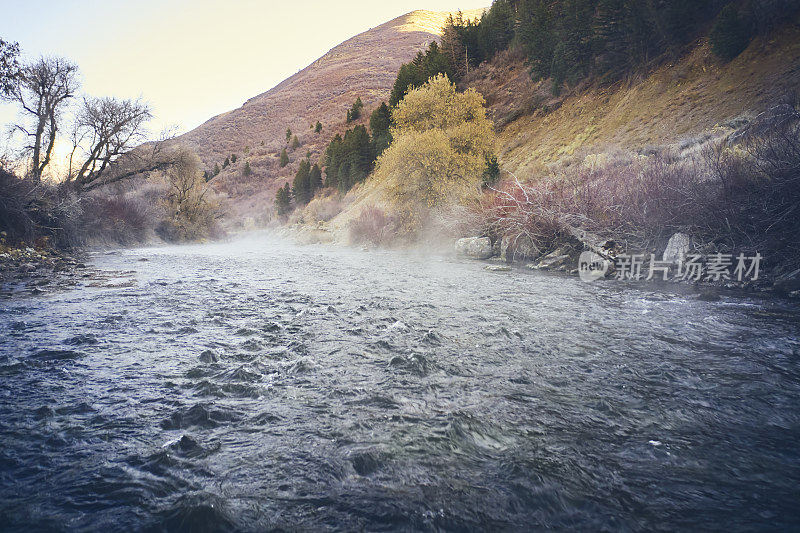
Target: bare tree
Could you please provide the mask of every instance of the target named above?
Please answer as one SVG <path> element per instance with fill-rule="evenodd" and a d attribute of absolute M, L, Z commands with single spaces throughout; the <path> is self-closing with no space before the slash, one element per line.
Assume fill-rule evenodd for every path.
<path fill-rule="evenodd" d="M 200 169 L 202 164 L 198 156 L 186 147 L 178 146 L 170 157 L 171 167 L 166 171 L 167 193 L 166 198 L 175 213 L 184 210 L 191 210 L 203 203 L 208 187 Z"/>
<path fill-rule="evenodd" d="M 43 172 L 50 162 L 59 126 L 60 112 L 69 99 L 73 97 L 79 86 L 77 78 L 77 66 L 62 58 L 42 58 L 33 63 L 23 66 L 19 71 L 10 87 L 10 99 L 20 105 L 24 115 L 29 116 L 31 125 L 19 124 L 15 127 L 29 137 L 30 141 L 25 148 L 31 155 L 30 175 L 37 181 L 41 179 Z"/>
<path fill-rule="evenodd" d="M 168 168 L 170 163 L 168 158 L 160 157 L 164 142 L 150 143 L 149 147 L 133 148 L 145 140 L 144 125 L 152 116 L 147 105 L 137 100 L 120 100 L 110 97 L 105 98 L 85 98 L 82 108 L 78 114 L 72 135 L 73 149 L 70 159 L 70 168 L 67 180 L 75 185 L 77 189 L 84 191 L 123 180 L 141 173 Z M 81 163 L 73 169 L 77 153 L 81 151 L 84 155 Z"/>
<path fill-rule="evenodd" d="M 19 66 L 18 62 L 19 52 L 19 47 L 18 43 L 5 41 L 0 37 L 0 97 L 6 97 L 10 96 L 16 79 L 19 73 Z"/>

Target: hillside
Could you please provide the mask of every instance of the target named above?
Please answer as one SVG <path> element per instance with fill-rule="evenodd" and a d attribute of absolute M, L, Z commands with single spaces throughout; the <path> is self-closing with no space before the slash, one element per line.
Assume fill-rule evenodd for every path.
<path fill-rule="evenodd" d="M 525 180 L 546 165 L 583 159 L 588 154 L 622 151 L 646 154 L 655 147 L 674 144 L 682 152 L 692 149 L 705 139 L 725 133 L 751 119 L 800 85 L 800 27 L 788 25 L 766 39 L 757 37 L 739 57 L 727 64 L 714 56 L 705 40 L 699 42 L 678 61 L 660 67 L 646 76 L 609 87 L 579 89 L 560 98 L 552 97 L 547 83 L 532 83 L 521 59 L 505 52 L 473 72 L 463 85 L 474 87 L 485 96 L 489 110 L 499 131 L 498 152 L 503 167 Z"/>
<path fill-rule="evenodd" d="M 181 136 L 178 140 L 194 149 L 209 170 L 232 154 L 237 154 L 237 163 L 226 168 L 213 180 L 214 188 L 232 198 L 233 218 L 258 217 L 265 205 L 271 205 L 273 194 L 296 170 L 298 161 L 310 151 L 312 162 L 318 160 L 331 138 L 352 125 L 345 124 L 345 113 L 358 96 L 366 106 L 360 123 L 365 123 L 370 112 L 383 100 L 387 99 L 399 67 L 436 38 L 449 12 L 414 11 L 369 30 L 338 45 L 313 63 L 268 91 L 248 100 L 239 108 L 212 118 L 197 128 Z M 280 169 L 279 159 L 280 151 L 287 146 L 285 135 L 287 127 L 298 136 L 301 146 L 295 150 L 289 150 L 291 164 Z M 249 162 L 254 173 L 248 178 L 242 175 L 245 161 Z M 312 128 L 319 120 L 324 128 L 319 135 Z"/>
<path fill-rule="evenodd" d="M 583 161 L 592 154 L 600 154 L 601 158 L 622 154 L 647 155 L 666 148 L 679 158 L 702 148 L 705 142 L 731 133 L 800 86 L 800 27 L 788 24 L 768 38 L 756 38 L 740 56 L 727 64 L 713 55 L 706 40 L 698 41 L 677 61 L 663 65 L 649 73 L 612 86 L 595 87 L 583 85 L 554 98 L 549 81 L 533 82 L 522 57 L 512 52 L 502 52 L 475 70 L 460 84 L 462 89 L 473 87 L 485 97 L 488 111 L 498 133 L 496 149 L 502 169 L 513 173 L 523 181 L 535 179 L 551 168 Z M 370 179 L 351 193 L 344 203 L 347 207 L 327 225 L 340 240 L 347 240 L 347 226 L 367 205 L 386 207 L 382 185 Z"/>

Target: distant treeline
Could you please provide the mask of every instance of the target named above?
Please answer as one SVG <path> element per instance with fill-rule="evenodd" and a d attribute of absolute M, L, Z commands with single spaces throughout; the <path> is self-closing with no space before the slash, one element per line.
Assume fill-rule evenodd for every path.
<path fill-rule="evenodd" d="M 765 33 L 797 12 L 800 7 L 798 0 L 651 0 L 496 0 L 479 20 L 466 20 L 460 15 L 449 17 L 444 28 L 440 46 L 433 43 L 425 53 L 419 53 L 413 61 L 401 67 L 390 98 L 390 105 L 396 105 L 410 87 L 418 87 L 436 73 L 444 73 L 457 82 L 471 70 L 504 49 L 517 48 L 524 54 L 534 79 L 552 79 L 553 91 L 557 94 L 566 82 L 572 84 L 588 77 L 612 82 L 660 59 L 679 56 L 685 46 L 708 31 L 713 51 L 727 61 L 742 52 L 754 35 Z"/>

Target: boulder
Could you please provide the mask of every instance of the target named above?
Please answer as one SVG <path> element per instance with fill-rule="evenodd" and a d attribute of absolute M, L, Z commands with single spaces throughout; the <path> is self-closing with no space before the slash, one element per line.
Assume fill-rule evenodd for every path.
<path fill-rule="evenodd" d="M 529 237 L 525 235 L 514 238 L 507 236 L 503 237 L 500 244 L 500 257 L 505 261 L 510 263 L 514 260 L 530 259 L 529 260 L 535 259 L 541 254 Z"/>
<path fill-rule="evenodd" d="M 536 263 L 527 265 L 528 268 L 539 270 L 567 270 L 571 257 L 569 254 L 569 248 L 563 246 L 540 258 Z"/>
<path fill-rule="evenodd" d="M 201 362 L 206 363 L 215 363 L 219 362 L 219 358 L 217 354 L 212 350 L 209 349 L 202 352 L 198 358 Z"/>
<path fill-rule="evenodd" d="M 468 257 L 478 259 L 489 259 L 493 254 L 493 250 L 491 240 L 487 237 L 472 237 L 459 239 L 455 242 L 455 250 L 457 254 Z"/>
<path fill-rule="evenodd" d="M 689 253 L 691 240 L 688 235 L 678 232 L 673 235 L 669 240 L 662 256 L 662 261 L 666 262 L 677 263 L 681 257 L 685 257 Z"/>
<path fill-rule="evenodd" d="M 566 254 L 560 255 L 548 255 L 539 260 L 532 268 L 539 270 L 565 270 L 570 258 L 570 256 Z"/>

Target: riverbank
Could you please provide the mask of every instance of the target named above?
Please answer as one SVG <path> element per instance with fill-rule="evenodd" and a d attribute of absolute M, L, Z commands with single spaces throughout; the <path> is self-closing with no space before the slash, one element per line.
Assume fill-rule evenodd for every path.
<path fill-rule="evenodd" d="M 125 271 L 107 271 L 93 267 L 90 255 L 101 253 L 96 251 L 76 250 L 68 252 L 51 249 L 44 249 L 29 247 L 11 247 L 3 245 L 0 249 L 0 297 L 5 299 L 20 295 L 41 295 L 84 287 L 119 288 L 132 286 L 131 272 Z M 118 253 L 112 251 L 103 253 Z"/>

